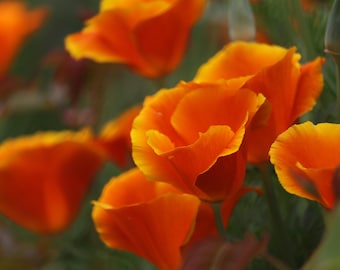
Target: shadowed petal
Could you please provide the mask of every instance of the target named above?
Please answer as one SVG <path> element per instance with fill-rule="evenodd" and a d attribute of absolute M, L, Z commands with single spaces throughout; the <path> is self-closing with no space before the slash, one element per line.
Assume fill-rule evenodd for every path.
<path fill-rule="evenodd" d="M 336 124 L 322 123 L 314 126 L 310 121 L 302 124 L 293 126 L 279 136 L 272 146 L 270 152 L 271 162 L 273 163 L 280 182 L 285 189 L 291 193 L 299 196 L 317 201 L 327 208 L 332 208 L 334 205 L 334 192 L 332 186 L 333 175 L 340 162 L 340 151 L 338 146 L 340 131 L 340 125 Z"/>

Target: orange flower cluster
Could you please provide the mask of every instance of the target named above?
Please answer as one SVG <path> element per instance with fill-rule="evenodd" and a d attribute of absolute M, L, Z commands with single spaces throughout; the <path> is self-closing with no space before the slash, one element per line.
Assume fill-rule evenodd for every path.
<path fill-rule="evenodd" d="M 34 10 L 30 11 L 27 8 L 25 3 L 17 1 L 0 1 L 0 42 L 1 46 L 0 63 L 0 77 L 3 76 L 9 67 L 12 61 L 26 37 L 38 29 L 47 15 L 47 10 L 44 8 L 38 8 Z"/>
<path fill-rule="evenodd" d="M 73 56 L 78 59 L 83 58 L 89 58 L 99 62 L 112 62 L 125 64 L 140 75 L 151 78 L 155 78 L 160 77 L 174 70 L 178 65 L 182 58 L 187 45 L 190 31 L 202 12 L 205 4 L 205 0 L 159 0 L 155 1 L 143 0 L 102 0 L 99 14 L 87 21 L 86 26 L 82 32 L 73 34 L 68 36 L 65 41 L 66 47 Z"/>
<path fill-rule="evenodd" d="M 220 205 L 223 227 L 227 225 L 235 205 L 246 192 L 257 190 L 244 184 L 247 163 L 261 164 L 269 161 L 273 163 L 282 186 L 290 193 L 316 201 L 328 208 L 333 208 L 337 200 L 334 188 L 340 162 L 340 152 L 335 148 L 340 130 L 339 125 L 326 123 L 315 125 L 309 122 L 295 126 L 300 116 L 312 109 L 323 87 L 322 66 L 325 60 L 320 57 L 301 65 L 299 55 L 294 47 L 288 49 L 273 45 L 238 41 L 230 43 L 200 67 L 192 81 L 179 83 L 171 89 L 161 89 L 153 95 L 145 98 L 143 105 L 134 107 L 104 126 L 96 137 L 88 128 L 78 131 L 43 132 L 4 141 L 0 146 L 0 212 L 25 228 L 41 234 L 57 233 L 67 228 L 76 217 L 96 174 L 105 161 L 110 161 L 122 168 L 128 167 L 130 153 L 136 166 L 108 182 L 98 200 L 94 202 L 92 217 L 100 237 L 109 247 L 132 252 L 148 260 L 161 269 L 172 270 L 181 268 L 185 253 L 200 240 L 218 234 L 212 205 Z M 86 26 L 81 32 L 68 36 L 65 41 L 66 47 L 75 58 L 89 58 L 99 62 L 123 63 L 143 77 L 154 78 L 164 76 L 176 68 L 183 57 L 191 29 L 198 20 L 204 8 L 206 0 L 101 0 L 100 13 L 87 21 Z M 46 9 L 27 10 L 23 4 L 13 1 L 0 2 L 0 40 L 3 48 L 0 60 L 0 77 L 5 73 L 24 38 L 38 28 L 46 14 Z"/>
<path fill-rule="evenodd" d="M 222 203 L 223 224 L 226 225 L 234 206 L 242 195 L 251 189 L 243 185 L 247 162 L 260 163 L 268 161 L 270 146 L 278 135 L 292 125 L 300 115 L 311 109 L 320 93 L 323 83 L 321 68 L 324 59 L 319 58 L 303 65 L 299 64 L 300 55 L 295 52 L 295 48 L 287 49 L 280 47 L 255 43 L 235 42 L 228 45 L 201 67 L 192 82 L 181 82 L 173 88 L 160 90 L 154 95 L 146 98 L 142 109 L 134 120 L 131 133 L 133 158 L 138 168 L 134 169 L 111 180 L 94 206 L 93 217 L 98 232 L 104 242 L 110 247 L 133 252 L 147 259 L 162 269 L 177 269 L 181 264 L 183 252 L 202 238 L 217 234 L 213 211 L 209 204 Z"/>

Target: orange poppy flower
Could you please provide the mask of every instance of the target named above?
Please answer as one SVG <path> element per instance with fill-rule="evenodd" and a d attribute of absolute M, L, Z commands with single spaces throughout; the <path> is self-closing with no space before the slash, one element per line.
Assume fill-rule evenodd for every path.
<path fill-rule="evenodd" d="M 38 8 L 31 11 L 27 10 L 26 4 L 22 2 L 18 1 L 2 1 L 0 4 L 0 33 L 1 53 L 0 60 L 0 76 L 4 74 L 8 68 L 17 52 L 27 36 L 37 30 L 40 26 L 45 18 L 47 14 L 47 10 L 44 8 Z"/>
<path fill-rule="evenodd" d="M 269 159 L 268 152 L 271 145 L 274 141 L 276 137 L 290 126 L 303 114 L 310 110 L 314 105 L 323 87 L 322 65 L 325 59 L 318 58 L 301 66 L 299 63 L 300 55 L 295 52 L 295 48 L 287 49 L 278 46 L 255 43 L 237 42 L 233 42 L 228 45 L 208 61 L 208 62 L 201 66 L 194 80 L 200 82 L 242 77 L 246 80 L 245 87 L 246 87 L 257 93 L 261 93 L 265 96 L 267 101 L 259 113 L 267 115 L 267 121 L 263 121 L 261 125 L 254 126 L 247 132 L 247 141 L 248 161 L 255 163 L 262 163 Z"/>
<path fill-rule="evenodd" d="M 97 230 L 101 238 L 109 247 L 132 252 L 148 260 L 161 269 L 178 269 L 181 262 L 181 247 L 190 235 L 193 228 L 200 201 L 194 196 L 181 193 L 173 187 L 165 183 L 147 181 L 142 173 L 136 168 L 122 174 L 116 178 L 113 178 L 105 187 L 98 201 L 94 202 L 93 219 Z"/>
<path fill-rule="evenodd" d="M 106 124 L 102 129 L 98 137 L 99 144 L 103 146 L 104 150 L 108 153 L 109 158 L 116 164 L 121 167 L 126 167 L 128 163 L 129 157 L 131 153 L 131 145 L 130 132 L 132 127 L 132 123 L 135 117 L 137 116 L 141 109 L 141 106 L 137 105 L 130 108 L 117 118 L 114 119 Z"/>
<path fill-rule="evenodd" d="M 340 147 L 339 149 L 340 124 L 323 123 L 315 125 L 310 122 L 305 123 L 293 126 L 279 136 L 273 144 L 270 150 L 270 159 L 274 166 L 280 182 L 285 190 L 290 193 L 306 198 L 317 201 L 327 208 L 333 208 L 335 203 L 333 184 L 333 178 L 336 170 L 340 163 Z"/>
<path fill-rule="evenodd" d="M 157 0 L 152 1 L 148 0 L 121 0 L 119 1 L 107 0 L 102 2 L 99 14 L 87 21 L 87 25 L 82 32 L 73 34 L 68 36 L 65 41 L 66 47 L 75 58 L 89 58 L 99 62 L 112 62 L 125 64 L 142 76 L 153 78 L 162 76 L 170 72 L 176 68 L 182 58 L 187 45 L 190 31 L 194 24 L 198 19 L 204 8 L 205 4 L 205 0 Z"/>
<path fill-rule="evenodd" d="M 94 143 L 91 133 L 87 129 L 77 132 L 66 131 L 62 132 L 44 132 L 5 141 L 0 147 L 0 211 L 18 224 L 32 231 L 40 233 L 55 233 L 67 228 L 77 214 L 83 200 L 92 182 L 94 176 L 104 161 L 103 155 Z"/>
<path fill-rule="evenodd" d="M 248 121 L 255 113 L 264 100 L 263 96 L 259 96 L 246 89 L 240 89 L 244 79 L 225 82 L 200 84 L 194 83 L 181 83 L 174 88 L 169 90 L 165 89 L 161 90 L 152 97 L 147 98 L 140 113 L 135 119 L 131 133 L 134 161 L 148 179 L 167 182 L 187 193 L 196 195 L 202 199 L 212 201 L 223 200 L 228 194 L 232 194 L 239 189 L 243 182 L 246 162 L 244 154 L 241 150 L 245 129 Z"/>

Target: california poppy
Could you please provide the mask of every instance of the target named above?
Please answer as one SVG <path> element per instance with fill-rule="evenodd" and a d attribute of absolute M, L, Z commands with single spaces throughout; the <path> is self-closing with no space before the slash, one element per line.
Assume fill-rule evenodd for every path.
<path fill-rule="evenodd" d="M 187 193 L 194 194 L 202 199 L 210 201 L 219 201 L 238 190 L 242 184 L 245 172 L 246 161 L 242 143 L 246 127 L 249 121 L 264 101 L 263 96 L 257 95 L 249 90 L 241 88 L 244 81 L 242 77 L 240 80 L 222 81 L 215 83 L 181 83 L 172 89 L 165 89 L 161 90 L 151 97 L 147 98 L 139 115 L 135 118 L 131 134 L 134 161 L 148 179 L 167 182 Z"/>
<path fill-rule="evenodd" d="M 205 4 L 205 0 L 164 0 L 157 1 L 137 0 L 127 0 L 121 1 L 108 0 L 102 1 L 99 14 L 90 19 L 86 22 L 86 26 L 82 32 L 73 34 L 68 36 L 65 41 L 66 47 L 75 58 L 89 58 L 99 62 L 108 62 L 125 64 L 140 75 L 147 77 L 154 78 L 162 76 L 170 72 L 176 68 L 182 58 L 188 42 L 190 31 L 194 24 L 198 19 L 204 8 Z"/>
<path fill-rule="evenodd" d="M 137 116 L 141 109 L 141 105 L 136 105 L 123 112 L 119 117 L 115 118 L 104 125 L 99 134 L 97 140 L 98 142 L 103 148 L 107 153 L 112 162 L 123 168 L 128 165 L 129 158 L 131 155 L 131 141 L 130 134 L 133 120 Z"/>
<path fill-rule="evenodd" d="M 309 111 L 314 105 L 323 87 L 322 65 L 324 62 L 324 58 L 318 58 L 303 65 L 299 65 L 300 55 L 295 52 L 295 48 L 286 49 L 278 46 L 255 43 L 239 42 L 232 42 L 214 56 L 206 63 L 202 65 L 195 76 L 194 81 L 203 82 L 242 77 L 246 80 L 245 87 L 246 87 L 257 93 L 262 93 L 266 98 L 266 102 L 259 112 L 262 116 L 262 124 L 254 126 L 247 131 L 247 149 L 248 161 L 255 163 L 262 163 L 269 159 L 268 153 L 270 146 L 278 135 L 296 122 L 299 116 Z"/>
<path fill-rule="evenodd" d="M 181 246 L 186 242 L 192 231 L 200 202 L 195 196 L 181 193 L 171 185 L 164 183 L 151 181 L 147 181 L 139 169 L 135 168 L 122 174 L 118 177 L 114 178 L 105 186 L 99 199 L 95 202 L 92 216 L 97 230 L 101 238 L 109 247 L 132 252 L 148 260 L 161 269 L 165 270 L 170 269 L 177 270 L 181 262 Z"/>
<path fill-rule="evenodd" d="M 27 36 L 37 30 L 41 25 L 45 17 L 46 17 L 47 11 L 45 8 L 37 8 L 31 11 L 27 9 L 26 3 L 18 1 L 0 1 L 0 42 L 1 46 L 0 55 L 0 77 L 4 74 L 9 67 L 13 59 Z"/>
<path fill-rule="evenodd" d="M 305 123 L 293 126 L 279 136 L 270 148 L 270 159 L 274 166 L 280 182 L 285 190 L 290 193 L 306 198 L 317 201 L 327 208 L 333 208 L 335 203 L 333 184 L 333 179 L 336 170 L 340 163 L 340 150 L 339 146 L 340 124 L 322 123 L 315 125 L 310 122 Z"/>
<path fill-rule="evenodd" d="M 96 173 L 104 161 L 104 155 L 94 142 L 93 138 L 89 130 L 85 129 L 78 132 L 65 131 L 61 132 L 43 132 L 7 140 L 0 145 L 0 211 L 15 222 L 29 230 L 40 233 L 55 233 L 67 228 L 77 215 L 81 205 L 90 187 Z"/>

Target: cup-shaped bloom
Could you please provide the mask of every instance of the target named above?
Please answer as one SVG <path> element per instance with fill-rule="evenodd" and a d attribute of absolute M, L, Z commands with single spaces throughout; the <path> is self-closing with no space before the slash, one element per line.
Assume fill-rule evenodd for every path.
<path fill-rule="evenodd" d="M 193 26 L 200 16 L 205 6 L 205 0 L 130 0 L 102 0 L 99 14 L 87 21 L 86 26 L 82 32 L 69 35 L 66 39 L 66 47 L 75 58 L 89 58 L 99 62 L 112 62 L 125 64 L 142 76 L 153 78 L 162 76 L 170 72 L 176 68 L 182 58 L 188 42 L 190 32 Z"/>
<path fill-rule="evenodd" d="M 334 207 L 335 201 L 335 191 L 333 188 L 333 181 L 337 167 L 340 165 L 340 150 L 339 146 L 340 128 L 340 124 L 322 123 L 315 125 L 310 122 L 305 123 L 293 126 L 279 136 L 273 144 L 270 150 L 270 159 L 274 166 L 280 182 L 285 190 L 290 193 L 306 198 L 317 201 L 325 207 L 330 208 Z"/>
<path fill-rule="evenodd" d="M 194 80 L 199 82 L 206 81 L 214 81 L 222 78 L 227 79 L 243 76 L 247 81 L 244 86 L 257 93 L 262 93 L 266 98 L 266 105 L 258 112 L 263 115 L 267 115 L 267 120 L 249 130 L 247 137 L 247 143 L 248 161 L 255 163 L 261 163 L 269 160 L 268 152 L 276 137 L 294 123 L 295 123 L 299 116 L 307 112 L 314 106 L 323 86 L 322 66 L 324 59 L 319 57 L 312 61 L 302 65 L 299 64 L 300 57 L 295 48 L 286 49 L 278 46 L 255 43 L 235 42 L 228 45 L 209 60 L 208 62 L 201 66 Z"/>
<path fill-rule="evenodd" d="M 77 132 L 66 131 L 60 132 L 43 132 L 8 140 L 0 145 L 0 211 L 15 222 L 32 231 L 40 233 L 55 233 L 67 228 L 77 215 L 81 205 L 91 185 L 95 174 L 104 161 L 103 154 L 94 141 L 93 137 L 88 129 Z"/>
<path fill-rule="evenodd" d="M 111 161 L 121 167 L 126 167 L 128 164 L 129 158 L 131 155 L 131 141 L 130 134 L 134 118 L 139 114 L 141 108 L 140 104 L 130 108 L 126 111 L 122 113 L 119 117 L 112 120 L 107 123 L 102 129 L 99 135 L 97 140 L 99 143 L 107 153 Z"/>
<path fill-rule="evenodd" d="M 4 74 L 8 68 L 11 63 L 17 52 L 27 36 L 37 30 L 40 26 L 45 18 L 47 13 L 45 8 L 38 8 L 31 11 L 28 10 L 24 2 L 16 1 L 0 1 L 0 42 L 1 46 L 0 59 L 0 76 Z"/>
<path fill-rule="evenodd" d="M 181 83 L 171 89 L 162 89 L 153 96 L 146 99 L 140 113 L 135 119 L 131 133 L 133 158 L 137 166 L 141 169 L 148 179 L 170 183 L 184 192 L 197 195 L 199 198 L 210 201 L 219 201 L 238 190 L 243 182 L 246 162 L 242 144 L 247 124 L 264 100 L 263 96 L 241 87 L 244 80 L 221 81 L 216 83 Z"/>
<path fill-rule="evenodd" d="M 94 202 L 94 207 L 92 216 L 97 230 L 101 238 L 109 247 L 132 252 L 148 260 L 161 269 L 178 269 L 181 262 L 181 246 L 186 242 L 192 231 L 200 202 L 198 198 L 194 196 L 181 193 L 172 186 L 165 183 L 151 181 L 147 181 L 145 177 L 139 169 L 135 168 L 120 175 L 106 184 L 100 197 L 97 202 Z"/>

